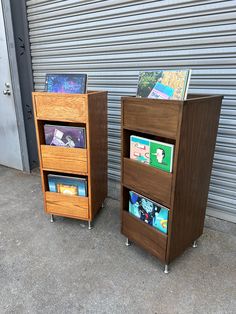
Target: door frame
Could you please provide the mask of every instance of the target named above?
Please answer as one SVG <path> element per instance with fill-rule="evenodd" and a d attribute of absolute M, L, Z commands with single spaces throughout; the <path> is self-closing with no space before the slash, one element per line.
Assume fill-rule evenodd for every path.
<path fill-rule="evenodd" d="M 30 172 L 30 166 L 29 162 L 27 144 L 23 113 L 22 106 L 22 101 L 20 88 L 20 84 L 18 72 L 15 44 L 14 39 L 13 26 L 11 13 L 10 0 L 1 0 L 3 13 L 3 17 L 5 26 L 6 40 L 8 52 L 10 72 L 11 77 L 12 89 L 13 96 L 16 115 L 17 125 L 19 136 L 20 147 L 22 160 L 22 165 L 23 171 Z"/>

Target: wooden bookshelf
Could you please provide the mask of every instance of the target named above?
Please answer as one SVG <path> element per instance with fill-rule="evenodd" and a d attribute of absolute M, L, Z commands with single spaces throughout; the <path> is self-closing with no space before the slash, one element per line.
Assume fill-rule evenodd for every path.
<path fill-rule="evenodd" d="M 197 95 L 189 95 L 187 100 L 183 101 L 160 100 L 131 97 L 122 97 L 122 166 L 121 199 L 121 231 L 127 238 L 127 246 L 131 241 L 145 249 L 160 260 L 165 266 L 165 273 L 168 273 L 168 265 L 191 245 L 196 246 L 196 241 L 203 232 L 205 213 L 207 202 L 209 185 L 221 106 L 223 96 Z M 172 174 L 152 167 L 130 159 L 130 135 L 135 135 L 174 144 L 174 157 Z M 169 208 L 168 235 L 164 234 L 129 213 L 128 208 L 130 189 Z"/>
<path fill-rule="evenodd" d="M 103 203 L 107 195 L 107 92 L 89 92 L 86 94 L 65 94 L 38 92 L 33 92 L 33 102 L 40 166 L 45 212 L 51 215 L 51 221 L 53 221 L 54 215 L 80 219 L 88 221 L 89 229 L 91 229 L 91 223 L 99 209 L 103 206 Z M 69 148 L 45 145 L 44 126 L 47 123 L 60 124 L 74 126 L 80 126 L 85 127 L 86 133 L 86 148 Z M 47 175 L 51 173 L 65 175 L 86 177 L 88 184 L 88 197 L 73 196 L 69 196 L 58 193 L 49 192 Z"/>

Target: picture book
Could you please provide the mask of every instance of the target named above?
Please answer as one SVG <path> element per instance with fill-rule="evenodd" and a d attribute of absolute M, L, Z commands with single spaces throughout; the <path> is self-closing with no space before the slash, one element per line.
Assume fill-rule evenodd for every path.
<path fill-rule="evenodd" d="M 77 177 L 64 176 L 58 175 L 50 174 L 48 175 L 48 179 L 49 191 L 52 192 L 61 193 L 66 195 L 83 196 L 87 196 L 87 181 L 85 178 Z"/>
<path fill-rule="evenodd" d="M 147 164 L 151 166 L 168 172 L 172 172 L 174 145 L 158 141 L 151 140 L 133 135 L 131 135 L 130 140 L 130 158 L 143 163 Z"/>
<path fill-rule="evenodd" d="M 187 92 L 191 74 L 191 69 L 177 69 L 175 70 L 166 70 L 146 71 L 140 72 L 139 76 L 137 92 L 137 97 L 141 97 L 159 99 L 184 100 L 187 96 Z"/>
<path fill-rule="evenodd" d="M 46 92 L 63 93 L 76 94 L 74 93 L 82 94 L 86 93 L 87 85 L 87 74 L 47 74 L 46 76 L 45 89 Z"/>
<path fill-rule="evenodd" d="M 166 234 L 167 234 L 168 228 L 168 214 L 169 210 L 163 206 L 137 193 L 133 191 L 129 191 L 129 212 L 141 220 L 152 226 L 158 230 Z"/>
<path fill-rule="evenodd" d="M 162 142 L 150 140 L 150 166 L 163 170 L 163 171 L 172 172 L 173 159 L 174 145 Z"/>
<path fill-rule="evenodd" d="M 81 127 L 66 126 L 45 124 L 44 127 L 45 141 L 46 145 L 59 146 L 74 148 L 85 148 L 86 146 L 86 141 L 85 128 Z"/>
<path fill-rule="evenodd" d="M 149 164 L 150 160 L 149 155 L 150 157 L 150 141 L 147 139 L 140 137 L 132 135 L 130 138 L 130 158 L 141 162 L 147 164 Z"/>

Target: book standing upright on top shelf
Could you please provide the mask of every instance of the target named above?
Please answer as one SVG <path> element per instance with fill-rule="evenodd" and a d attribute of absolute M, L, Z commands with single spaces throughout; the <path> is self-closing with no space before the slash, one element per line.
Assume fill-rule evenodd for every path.
<path fill-rule="evenodd" d="M 185 100 L 187 97 L 187 92 L 189 84 L 191 73 L 191 69 L 177 69 L 175 70 L 166 70 L 146 71 L 140 72 L 139 77 L 137 92 L 137 97 L 151 98 L 156 99 Z"/>
<path fill-rule="evenodd" d="M 87 74 L 47 74 L 46 76 L 45 87 L 45 91 L 47 92 L 62 93 L 74 94 L 79 93 L 77 94 L 82 94 L 86 93 L 87 87 Z"/>

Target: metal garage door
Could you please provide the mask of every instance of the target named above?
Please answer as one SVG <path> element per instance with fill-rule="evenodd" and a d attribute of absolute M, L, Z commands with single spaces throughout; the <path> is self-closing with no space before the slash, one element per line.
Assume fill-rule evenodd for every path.
<path fill-rule="evenodd" d="M 34 78 L 36 90 L 43 90 L 45 73 L 60 72 L 86 72 L 89 76 L 89 89 L 109 90 L 109 178 L 119 181 L 120 174 L 120 96 L 125 95 L 135 95 L 136 87 L 139 70 L 173 67 L 189 67 L 193 69 L 190 87 L 190 92 L 200 93 L 221 94 L 225 95 L 221 116 L 210 189 L 208 207 L 208 214 L 236 222 L 236 89 L 236 53 L 236 1 L 219 1 L 215 0 L 193 1 L 153 1 L 147 0 L 139 1 L 113 0 L 103 1 L 93 0 L 89 1 L 67 0 L 48 1 L 42 0 L 28 0 L 27 6 Z"/>

